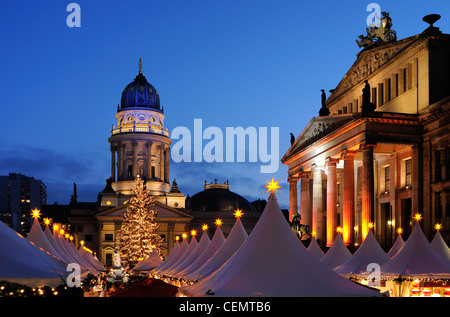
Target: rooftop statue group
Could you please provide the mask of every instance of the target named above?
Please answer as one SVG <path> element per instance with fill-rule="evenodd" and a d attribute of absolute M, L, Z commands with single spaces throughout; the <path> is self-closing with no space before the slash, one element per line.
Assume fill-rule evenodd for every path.
<path fill-rule="evenodd" d="M 368 47 L 376 41 L 374 40 L 386 42 L 392 41 L 396 41 L 397 37 L 396 32 L 393 30 L 391 28 L 393 24 L 388 12 L 382 12 L 381 24 L 380 22 L 378 27 L 373 25 L 367 28 L 366 27 L 367 36 L 361 35 L 359 36 L 359 40 L 357 39 L 356 41 L 359 47 Z M 378 20 L 380 18 L 377 16 Z"/>

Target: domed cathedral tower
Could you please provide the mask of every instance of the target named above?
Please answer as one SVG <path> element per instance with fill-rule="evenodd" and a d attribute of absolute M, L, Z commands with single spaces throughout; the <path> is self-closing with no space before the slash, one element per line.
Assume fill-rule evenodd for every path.
<path fill-rule="evenodd" d="M 111 152 L 111 176 L 105 188 L 101 193 L 101 206 L 118 206 L 130 198 L 129 196 L 134 194 L 134 181 L 138 176 L 143 179 L 147 187 L 156 200 L 172 207 L 184 208 L 184 195 L 179 192 L 175 182 L 171 191 L 169 171 L 170 146 L 172 142 L 169 136 L 168 128 L 164 128 L 164 110 L 160 105 L 160 100 L 158 92 L 147 80 L 142 72 L 142 59 L 139 63 L 139 72 L 133 81 L 126 86 L 122 93 L 120 106 L 118 105 L 116 116 L 118 124 L 113 126 L 109 140 Z"/>

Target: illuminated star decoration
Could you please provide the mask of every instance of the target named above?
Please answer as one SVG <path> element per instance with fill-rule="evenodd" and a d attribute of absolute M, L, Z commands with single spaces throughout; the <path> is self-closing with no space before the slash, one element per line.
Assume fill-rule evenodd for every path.
<path fill-rule="evenodd" d="M 403 230 L 400 226 L 397 230 L 398 235 L 399 234 L 402 234 L 403 232 Z"/>
<path fill-rule="evenodd" d="M 203 224 L 202 226 L 202 230 L 205 231 L 209 230 L 208 229 L 208 225 L 207 224 Z"/>
<path fill-rule="evenodd" d="M 45 225 L 47 226 L 51 224 L 52 220 L 51 218 L 44 218 L 43 220 Z"/>
<path fill-rule="evenodd" d="M 39 209 L 35 208 L 36 209 L 33 209 L 31 213 L 32 217 L 36 219 L 40 218 L 41 214 Z"/>
<path fill-rule="evenodd" d="M 268 184 L 263 187 L 266 187 L 267 189 L 266 193 L 270 191 L 272 193 L 274 193 L 276 191 L 278 194 L 278 188 L 280 188 L 282 187 L 278 185 L 279 181 L 275 182 L 274 181 L 273 176 L 270 183 L 266 179 L 266 181 Z"/>
<path fill-rule="evenodd" d="M 233 215 L 237 218 L 241 218 L 243 215 L 243 213 L 241 209 L 236 209 Z"/>
<path fill-rule="evenodd" d="M 217 226 L 221 226 L 223 224 L 222 219 L 218 218 L 217 218 L 215 222 L 216 227 Z"/>
<path fill-rule="evenodd" d="M 371 229 L 374 227 L 373 223 L 371 222 L 368 223 L 368 228 Z"/>
<path fill-rule="evenodd" d="M 192 236 L 196 236 L 197 235 L 197 231 L 195 230 L 191 230 L 191 232 L 190 232 Z"/>
<path fill-rule="evenodd" d="M 435 230 L 439 231 L 442 227 L 442 225 L 438 223 L 437 224 L 436 223 L 434 227 L 435 229 Z"/>
<path fill-rule="evenodd" d="M 414 216 L 414 220 L 416 220 L 418 222 L 422 220 L 422 215 L 420 213 L 416 213 Z"/>

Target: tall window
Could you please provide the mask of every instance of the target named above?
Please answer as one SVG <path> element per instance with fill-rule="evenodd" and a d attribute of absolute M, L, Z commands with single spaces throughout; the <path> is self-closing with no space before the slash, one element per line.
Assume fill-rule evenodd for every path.
<path fill-rule="evenodd" d="M 399 94 L 399 75 L 397 72 L 395 75 L 395 96 L 396 98 Z"/>
<path fill-rule="evenodd" d="M 390 167 L 388 166 L 384 168 L 385 176 L 385 192 L 386 194 L 390 192 Z"/>
<path fill-rule="evenodd" d="M 435 150 L 435 182 L 438 182 L 442 180 L 442 171 L 441 156 L 442 151 L 440 150 Z"/>
<path fill-rule="evenodd" d="M 405 162 L 405 184 L 406 188 L 410 188 L 412 185 L 412 163 L 411 159 L 407 159 Z"/>
<path fill-rule="evenodd" d="M 403 91 L 406 92 L 407 88 L 407 70 L 405 67 L 403 70 Z"/>

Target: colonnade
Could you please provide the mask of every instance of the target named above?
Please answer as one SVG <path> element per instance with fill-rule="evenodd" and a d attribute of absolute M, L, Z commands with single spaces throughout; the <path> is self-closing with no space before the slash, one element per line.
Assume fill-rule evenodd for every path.
<path fill-rule="evenodd" d="M 310 226 L 311 233 L 320 241 L 324 242 L 330 247 L 333 243 L 338 225 L 338 181 L 337 172 L 339 164 L 342 169 L 342 177 L 341 181 L 342 191 L 341 226 L 343 242 L 348 245 L 355 243 L 354 229 L 355 225 L 355 158 L 360 150 L 362 154 L 362 196 L 361 231 L 363 239 L 367 235 L 370 223 L 374 221 L 374 146 L 365 146 L 358 151 L 347 150 L 341 153 L 340 158 L 327 157 L 322 165 L 313 164 L 309 170 L 290 175 L 288 180 L 290 184 L 289 197 L 289 215 L 291 221 L 294 214 L 298 213 L 298 181 L 300 181 L 300 212 L 302 223 Z M 326 200 L 323 196 L 324 191 L 323 178 L 326 178 Z M 312 186 L 309 185 L 312 179 Z"/>
<path fill-rule="evenodd" d="M 111 178 L 115 181 L 119 181 L 133 179 L 139 175 L 144 176 L 149 180 L 156 178 L 165 183 L 169 183 L 169 169 L 170 149 L 169 145 L 161 142 L 137 141 L 124 141 L 119 144 L 115 144 L 111 145 Z M 152 156 L 152 152 L 156 158 L 153 163 Z"/>

